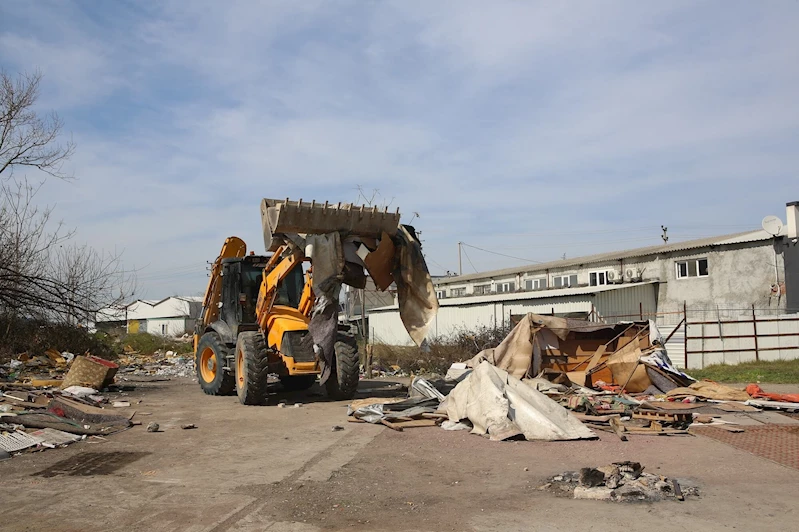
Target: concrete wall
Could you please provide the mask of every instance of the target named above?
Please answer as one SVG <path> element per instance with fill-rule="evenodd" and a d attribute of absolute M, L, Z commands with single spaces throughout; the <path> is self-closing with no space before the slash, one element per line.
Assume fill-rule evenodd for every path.
<path fill-rule="evenodd" d="M 772 294 L 772 286 L 775 282 L 775 245 L 770 241 L 719 246 L 711 250 L 673 253 L 654 262 L 650 267 L 658 271 L 661 280 L 658 307 L 659 312 L 680 311 L 685 301 L 689 309 L 700 310 L 732 309 L 728 317 L 745 313 L 753 304 L 758 308 L 785 309 L 785 298 Z M 707 258 L 709 276 L 677 279 L 675 263 L 681 260 Z M 777 266 L 781 281 L 784 270 L 782 250 L 778 245 Z"/>

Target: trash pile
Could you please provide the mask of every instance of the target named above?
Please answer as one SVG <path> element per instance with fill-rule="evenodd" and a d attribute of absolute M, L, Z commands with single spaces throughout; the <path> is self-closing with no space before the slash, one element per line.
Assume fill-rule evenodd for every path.
<path fill-rule="evenodd" d="M 626 461 L 595 468 L 586 467 L 576 472 L 566 472 L 552 477 L 538 489 L 561 495 L 570 495 L 577 499 L 604 500 L 618 502 L 652 502 L 670 498 L 682 501 L 688 496 L 699 497 L 699 490 L 697 486 L 659 475 L 644 473 L 644 468 L 640 463 Z"/>
<path fill-rule="evenodd" d="M 153 354 L 145 354 L 133 350 L 126 346 L 124 354 L 119 356 L 118 360 L 122 367 L 119 373 L 140 376 L 160 376 L 191 377 L 195 375 L 194 358 L 189 354 L 179 354 L 173 351 L 156 350 Z"/>
<path fill-rule="evenodd" d="M 602 324 L 587 321 L 531 314 L 525 316 L 496 348 L 484 350 L 466 362 L 453 364 L 445 379 L 432 382 L 419 377 L 412 380 L 410 398 L 391 403 L 379 398 L 359 400 L 350 405 L 349 416 L 352 422 L 382 423 L 397 431 L 407 427 L 438 425 L 447 430 L 467 430 L 495 441 L 517 439 L 554 441 L 597 438 L 596 430 L 614 433 L 624 442 L 631 435 L 688 435 L 691 427 L 704 423 L 740 433 L 734 415 L 757 413 L 763 408 L 799 409 L 799 395 L 766 394 L 756 385 L 750 385 L 745 391 L 708 381 L 698 382 L 672 365 L 665 350 L 665 342 L 653 322 Z"/>
<path fill-rule="evenodd" d="M 69 365 L 75 358 L 74 354 L 67 352 L 60 352 L 54 349 L 48 349 L 45 353 L 37 356 L 25 352 L 21 353 L 4 365 L 0 365 L 0 382 L 6 381 L 13 382 L 26 380 L 29 384 L 33 380 L 38 381 L 38 386 L 44 386 L 53 381 L 60 381 L 66 373 Z"/>
<path fill-rule="evenodd" d="M 4 377 L 14 382 L 0 382 L 0 460 L 10 458 L 12 453 L 29 452 L 65 446 L 78 441 L 102 442 L 109 435 L 141 423 L 131 421 L 136 412 L 129 409 L 131 402 L 124 400 L 110 400 L 106 393 L 130 391 L 132 386 L 114 384 L 115 377 L 120 369 L 118 364 L 89 354 L 78 356 L 49 350 L 45 356 L 34 357 L 21 356 L 5 366 L 11 370 Z"/>

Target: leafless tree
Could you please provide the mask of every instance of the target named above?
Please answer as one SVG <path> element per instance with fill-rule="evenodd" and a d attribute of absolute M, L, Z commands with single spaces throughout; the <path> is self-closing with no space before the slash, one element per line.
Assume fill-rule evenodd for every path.
<path fill-rule="evenodd" d="M 57 141 L 64 124 L 54 111 L 42 117 L 34 109 L 34 105 L 39 95 L 39 85 L 42 77 L 40 72 L 21 74 L 15 79 L 0 69 L 0 177 L 13 175 L 15 168 L 35 168 L 52 176 L 60 178 L 72 177 L 62 171 L 62 164 L 74 153 L 74 143 L 70 140 L 62 144 Z"/>
<path fill-rule="evenodd" d="M 34 200 L 38 187 L 31 186 L 25 181 L 13 180 L 0 185 L 0 314 L 78 325 L 92 321 L 95 313 L 105 308 L 118 306 L 134 292 L 135 277 L 121 267 L 120 254 L 104 254 L 88 246 L 74 244 L 74 231 L 65 231 L 62 225 L 51 223 L 52 207 L 36 207 Z"/>
<path fill-rule="evenodd" d="M 47 175 L 65 179 L 72 177 L 62 171 L 62 164 L 74 153 L 74 144 L 70 141 L 59 143 L 63 123 L 55 113 L 40 116 L 34 108 L 39 95 L 40 73 L 22 74 L 15 79 L 0 69 L 0 318 L 31 319 L 77 325 L 92 321 L 95 313 L 102 309 L 117 306 L 133 293 L 134 277 L 123 269 L 118 253 L 102 253 L 90 247 L 74 243 L 75 232 L 54 221 L 52 207 L 36 205 L 35 198 L 43 183 L 32 185 L 26 176 L 18 177 L 14 170 L 37 169 Z"/>

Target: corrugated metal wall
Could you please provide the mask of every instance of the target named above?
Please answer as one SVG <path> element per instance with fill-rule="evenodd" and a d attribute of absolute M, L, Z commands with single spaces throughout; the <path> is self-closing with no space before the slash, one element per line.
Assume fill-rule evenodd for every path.
<path fill-rule="evenodd" d="M 644 314 L 643 318 L 647 319 L 647 314 L 653 314 L 657 312 L 657 284 L 648 284 L 646 285 L 639 285 L 596 293 L 594 300 L 594 306 L 599 316 L 608 317 L 607 322 L 627 321 L 639 319 L 640 311 Z M 628 316 L 617 318 L 610 318 L 610 316 Z"/>
<path fill-rule="evenodd" d="M 755 327 L 752 321 L 741 321 L 737 322 L 721 321 L 721 325 L 712 323 L 688 323 L 688 368 L 702 368 L 715 364 L 736 364 L 755 360 L 755 344 L 758 348 L 758 358 L 762 361 L 799 359 L 799 322 L 794 314 L 759 318 L 756 327 L 758 336 L 756 345 L 754 335 Z"/>
<path fill-rule="evenodd" d="M 469 329 L 481 326 L 498 326 L 509 323 L 511 315 L 521 315 L 531 312 L 542 314 L 590 313 L 593 304 L 602 315 L 637 315 L 641 306 L 644 312 L 656 312 L 655 285 L 642 285 L 596 293 L 522 300 L 490 302 L 468 305 L 446 305 L 441 307 L 435 320 L 431 327 L 430 337 L 446 337 L 463 328 Z M 412 345 L 412 341 L 402 325 L 397 309 L 370 311 L 369 316 L 370 337 L 374 343 L 384 343 L 392 345 Z"/>

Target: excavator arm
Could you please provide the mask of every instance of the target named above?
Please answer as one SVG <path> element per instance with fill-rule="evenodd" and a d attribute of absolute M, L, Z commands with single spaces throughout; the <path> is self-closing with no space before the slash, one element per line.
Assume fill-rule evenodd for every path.
<path fill-rule="evenodd" d="M 262 331 L 268 330 L 268 320 L 275 302 L 280 284 L 289 274 L 296 267 L 305 259 L 301 250 L 295 246 L 289 244 L 285 244 L 276 250 L 264 268 L 264 271 L 256 305 L 256 320 Z M 300 306 L 301 313 L 303 306 L 308 307 L 308 312 L 303 315 L 308 316 L 312 302 L 313 296 L 310 286 L 311 280 L 310 275 L 307 275 Z"/>
<path fill-rule="evenodd" d="M 202 309 L 198 321 L 198 325 L 195 329 L 194 340 L 194 349 L 196 351 L 199 340 L 205 328 L 219 318 L 219 304 L 221 299 L 222 289 L 221 277 L 222 267 L 222 260 L 228 258 L 240 258 L 246 255 L 247 248 L 245 243 L 242 239 L 232 236 L 225 240 L 219 255 L 212 265 L 208 283 L 203 300 Z"/>

